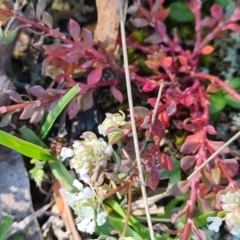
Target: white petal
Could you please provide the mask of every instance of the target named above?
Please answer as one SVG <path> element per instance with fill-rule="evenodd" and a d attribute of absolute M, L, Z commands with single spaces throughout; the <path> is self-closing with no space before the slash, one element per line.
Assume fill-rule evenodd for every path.
<path fill-rule="evenodd" d="M 90 187 L 85 187 L 83 191 L 83 195 L 84 199 L 93 198 L 94 197 L 94 193 Z"/>
<path fill-rule="evenodd" d="M 94 220 L 90 222 L 87 226 L 86 232 L 90 234 L 94 234 L 93 233 L 95 230 L 96 224 Z"/>
<path fill-rule="evenodd" d="M 106 218 L 108 214 L 106 211 L 102 211 L 104 212 L 99 213 L 97 217 L 97 224 L 98 226 L 102 226 L 106 221 Z"/>
<path fill-rule="evenodd" d="M 80 172 L 80 179 L 83 180 L 85 183 L 90 183 L 90 178 L 89 175 L 87 173 L 81 174 L 81 172 Z M 81 171 L 81 170 L 80 170 Z"/>
<path fill-rule="evenodd" d="M 64 159 L 69 158 L 67 157 L 72 157 L 74 154 L 73 150 L 69 148 L 63 147 L 61 150 L 60 156 Z"/>
<path fill-rule="evenodd" d="M 73 185 L 75 187 L 80 191 L 84 190 L 83 189 L 83 185 L 82 182 L 81 184 L 79 180 L 75 179 L 74 178 Z"/>
<path fill-rule="evenodd" d="M 223 219 L 222 219 L 218 217 L 208 217 L 207 220 L 209 222 L 213 221 L 212 222 L 208 227 L 209 229 L 214 231 L 217 232 L 219 231 L 219 227 L 221 226 Z"/>
<path fill-rule="evenodd" d="M 94 219 L 95 215 L 95 212 L 93 208 L 89 206 L 85 206 L 87 207 L 83 207 L 82 210 L 82 211 L 84 218 L 93 219 Z"/>
<path fill-rule="evenodd" d="M 82 232 L 86 232 L 88 226 L 91 220 L 89 219 L 84 219 L 84 220 L 77 224 L 77 226 L 78 230 Z"/>

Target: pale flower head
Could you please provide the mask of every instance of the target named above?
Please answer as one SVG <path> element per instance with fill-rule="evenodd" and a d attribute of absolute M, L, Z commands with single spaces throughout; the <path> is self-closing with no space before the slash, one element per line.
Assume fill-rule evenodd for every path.
<path fill-rule="evenodd" d="M 112 127 L 118 128 L 124 126 L 126 123 L 125 119 L 125 115 L 123 111 L 120 110 L 119 113 L 110 114 L 112 113 L 106 113 L 106 117 L 104 121 L 98 127 L 99 134 L 105 136 L 107 135 L 106 133 L 109 128 Z"/>
<path fill-rule="evenodd" d="M 97 224 L 98 226 L 102 226 L 106 221 L 106 219 L 108 215 L 109 214 L 105 211 L 100 212 L 97 216 Z"/>
<path fill-rule="evenodd" d="M 208 226 L 209 230 L 212 230 L 216 232 L 219 232 L 219 229 L 222 223 L 223 220 L 225 220 L 219 217 L 208 217 L 207 220 L 209 222 L 213 222 Z"/>
<path fill-rule="evenodd" d="M 82 232 L 86 232 L 88 226 L 91 220 L 92 219 L 86 219 L 88 218 L 84 219 L 79 223 L 77 225 L 78 230 Z"/>
<path fill-rule="evenodd" d="M 84 206 L 82 209 L 83 217 L 86 218 L 90 219 L 94 219 L 95 215 L 95 212 L 93 208 L 89 206 Z"/>
<path fill-rule="evenodd" d="M 93 234 L 94 230 L 95 232 L 96 224 L 96 223 L 93 219 L 87 226 L 86 231 L 87 233 L 92 234 Z"/>
<path fill-rule="evenodd" d="M 224 195 L 222 195 L 221 201 L 223 202 L 222 209 L 226 211 L 230 211 L 234 210 L 237 206 L 240 206 L 240 195 L 239 191 L 233 192 L 230 191 L 228 192 Z"/>
<path fill-rule="evenodd" d="M 95 196 L 95 195 L 91 188 L 89 187 L 85 187 L 83 190 L 83 198 L 85 199 L 94 198 Z"/>
<path fill-rule="evenodd" d="M 64 147 L 62 147 L 61 151 L 60 156 L 64 159 L 71 157 L 73 157 L 74 153 L 72 149 Z"/>
<path fill-rule="evenodd" d="M 230 233 L 236 236 L 240 233 L 240 212 L 236 211 L 238 210 L 234 210 L 226 214 L 225 219 L 225 221 L 230 231 Z"/>

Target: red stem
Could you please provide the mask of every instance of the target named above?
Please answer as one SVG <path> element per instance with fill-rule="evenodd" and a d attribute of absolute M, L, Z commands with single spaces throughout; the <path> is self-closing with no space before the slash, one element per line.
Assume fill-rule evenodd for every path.
<path fill-rule="evenodd" d="M 217 77 L 206 73 L 197 73 L 193 75 L 196 79 L 197 78 L 208 80 L 212 83 L 219 85 L 220 87 L 228 93 L 234 98 L 238 101 L 240 102 L 240 95 L 236 92 L 238 91 L 236 91 L 227 85 L 224 81 Z"/>
<path fill-rule="evenodd" d="M 62 96 L 60 95 L 56 95 L 58 96 L 55 96 L 47 98 L 40 100 L 38 100 L 30 102 L 23 103 L 7 106 L 0 107 L 0 114 L 3 114 L 7 112 L 12 112 L 14 111 L 23 109 L 29 105 L 36 102 L 40 102 L 42 104 L 40 105 L 45 105 L 56 100 Z"/>

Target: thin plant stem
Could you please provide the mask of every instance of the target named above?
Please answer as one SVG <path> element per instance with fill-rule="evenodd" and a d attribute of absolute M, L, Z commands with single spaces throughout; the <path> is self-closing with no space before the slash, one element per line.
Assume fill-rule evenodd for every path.
<path fill-rule="evenodd" d="M 127 52 L 126 41 L 124 24 L 123 9 L 122 0 L 118 0 L 119 6 L 120 20 L 121 34 L 123 51 L 124 65 L 124 66 L 126 77 L 127 92 L 131 119 L 132 129 L 133 138 L 135 151 L 138 168 L 139 177 L 141 182 L 141 189 L 145 205 L 145 208 L 148 225 L 150 233 L 150 236 L 151 240 L 155 240 L 154 233 L 152 225 L 151 218 L 148 205 L 144 178 L 142 168 L 140 155 L 139 148 L 137 133 L 135 120 L 134 115 L 133 104 L 131 88 L 130 76 L 128 62 Z"/>
<path fill-rule="evenodd" d="M 239 137 L 240 137 L 240 131 L 239 131 L 230 139 L 222 146 L 213 154 L 200 166 L 190 175 L 188 175 L 190 176 L 186 179 L 189 180 L 198 172 L 207 164 L 212 160 L 226 147 Z"/>

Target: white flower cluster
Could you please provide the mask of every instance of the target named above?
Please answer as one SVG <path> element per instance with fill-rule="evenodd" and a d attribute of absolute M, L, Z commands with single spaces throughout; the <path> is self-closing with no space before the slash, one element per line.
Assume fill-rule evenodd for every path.
<path fill-rule="evenodd" d="M 99 134 L 104 135 L 102 136 L 106 136 L 110 137 L 108 136 L 114 133 L 111 131 L 108 133 L 110 129 L 116 129 L 123 126 L 127 124 L 127 122 L 125 120 L 125 116 L 124 112 L 120 110 L 119 112 L 122 114 L 117 113 L 113 114 L 109 113 L 106 113 L 106 117 L 104 121 L 98 127 Z"/>
<path fill-rule="evenodd" d="M 102 200 L 101 198 L 97 197 L 93 190 L 89 187 L 85 187 L 84 189 L 83 185 L 77 180 L 74 180 L 73 185 L 80 191 L 77 193 L 71 193 L 65 189 L 60 189 L 61 194 L 66 198 L 67 203 L 74 211 L 74 212 L 77 216 L 76 221 L 77 227 L 79 231 L 84 232 L 91 234 L 95 231 L 95 229 L 96 225 L 101 226 L 106 222 L 106 219 L 108 215 L 107 211 L 103 209 Z"/>
<path fill-rule="evenodd" d="M 74 169 L 78 175 L 80 180 L 82 180 L 87 186 L 83 188 L 83 184 L 77 180 L 74 180 L 73 185 L 78 189 L 78 193 L 71 193 L 65 189 L 60 190 L 62 195 L 64 195 L 67 200 L 68 205 L 73 209 L 75 214 L 77 215 L 76 222 L 78 230 L 82 232 L 86 232 L 92 234 L 95 230 L 96 225 L 100 226 L 105 223 L 108 214 L 102 203 L 103 197 L 97 195 L 104 195 L 99 188 L 95 189 L 91 181 L 91 177 L 95 169 L 101 168 L 102 169 L 106 168 L 107 162 L 111 157 L 113 153 L 113 147 L 110 145 L 101 138 L 97 138 L 95 134 L 91 132 L 84 132 L 81 137 L 83 140 L 79 141 L 75 141 L 71 148 L 63 147 L 60 154 L 63 159 L 70 158 L 70 167 Z M 98 128 L 100 134 L 108 137 L 121 127 L 126 125 L 125 118 L 125 114 L 120 110 L 121 114 L 117 113 L 113 114 L 107 113 L 106 118 Z"/>
<path fill-rule="evenodd" d="M 73 149 L 63 147 L 60 154 L 63 159 L 71 158 L 70 163 L 70 167 L 75 169 L 76 173 L 79 174 L 80 179 L 89 184 L 90 180 L 89 174 L 94 167 L 100 166 L 106 166 L 107 161 L 111 156 L 113 152 L 112 146 L 107 144 L 102 138 L 98 139 L 94 133 L 90 132 L 84 132 L 81 137 L 85 140 L 81 141 L 75 141 L 73 145 L 72 144 Z"/>
<path fill-rule="evenodd" d="M 223 221 L 225 221 L 229 230 L 231 231 L 229 232 L 237 237 L 240 233 L 240 190 L 238 190 L 234 192 L 229 191 L 224 195 L 221 196 L 222 206 L 221 206 L 224 211 L 224 216 L 222 217 L 216 216 L 218 217 L 208 217 L 207 220 L 209 222 L 213 222 L 207 227 L 211 230 L 218 232 L 221 225 Z"/>

